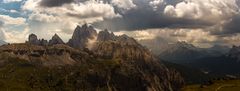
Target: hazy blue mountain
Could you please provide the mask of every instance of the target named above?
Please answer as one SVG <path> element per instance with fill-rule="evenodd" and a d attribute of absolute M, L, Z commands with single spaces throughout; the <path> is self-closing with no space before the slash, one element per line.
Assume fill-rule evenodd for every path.
<path fill-rule="evenodd" d="M 146 47 L 150 49 L 151 51 L 152 52 L 156 55 L 158 55 L 162 52 L 167 48 L 169 44 L 167 43 L 169 42 L 164 39 L 160 37 L 156 37 L 158 38 L 144 40 L 140 40 L 139 43 Z"/>
<path fill-rule="evenodd" d="M 6 44 L 8 43 L 2 40 L 0 40 L 0 45 Z"/>
<path fill-rule="evenodd" d="M 201 48 L 197 47 L 192 44 L 185 42 L 168 43 L 167 41 L 160 37 L 158 37 L 154 39 L 144 40 L 140 40 L 139 42 L 143 45 L 150 49 L 152 53 L 159 57 L 159 58 L 163 60 L 168 61 L 175 63 L 186 63 L 198 60 L 199 59 L 209 57 L 217 57 L 222 55 L 226 55 L 226 54 L 230 49 L 229 47 L 220 45 L 214 45 L 213 47 L 207 48 Z"/>

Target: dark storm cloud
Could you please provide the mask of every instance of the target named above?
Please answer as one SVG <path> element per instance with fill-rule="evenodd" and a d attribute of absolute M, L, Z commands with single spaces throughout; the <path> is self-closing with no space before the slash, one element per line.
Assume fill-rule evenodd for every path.
<path fill-rule="evenodd" d="M 65 4 L 68 4 L 74 2 L 74 0 L 43 0 L 40 2 L 40 6 L 49 7 L 56 7 L 61 6 Z"/>
<path fill-rule="evenodd" d="M 100 22 L 94 23 L 93 25 L 97 26 L 97 27 L 102 29 L 107 28 L 114 31 L 125 30 L 129 30 L 129 31 L 133 30 L 137 30 L 153 28 L 167 28 L 165 27 L 172 28 L 196 28 L 208 26 L 212 25 L 212 24 L 198 20 L 195 21 L 187 19 L 179 19 L 170 17 L 163 15 L 163 9 L 161 10 L 157 10 L 161 12 L 159 12 L 155 11 L 149 4 L 149 1 L 147 0 L 140 0 L 133 3 L 137 5 L 137 9 L 133 9 L 124 13 L 119 12 L 122 16 L 122 18 L 118 18 L 107 20 Z M 174 2 L 168 2 L 169 3 L 174 4 Z"/>
<path fill-rule="evenodd" d="M 40 2 L 40 6 L 47 7 L 59 7 L 65 4 L 73 3 L 74 1 L 76 3 L 89 1 L 91 0 L 43 0 Z M 103 0 L 104 3 L 110 3 L 111 0 Z"/>
<path fill-rule="evenodd" d="M 231 19 L 232 20 L 228 22 L 221 26 L 217 26 L 212 32 L 213 35 L 217 35 L 221 37 L 229 36 L 233 36 L 232 35 L 240 33 L 240 26 L 239 28 L 240 21 L 240 15 L 237 15 Z M 223 31 L 218 31 L 218 30 L 222 30 Z"/>
<path fill-rule="evenodd" d="M 98 28 L 103 29 L 107 28 L 113 31 L 128 30 L 128 31 L 139 30 L 154 28 L 203 28 L 211 26 L 215 25 L 214 24 L 207 21 L 187 19 L 181 18 L 175 18 L 168 16 L 164 15 L 163 12 L 166 5 L 171 5 L 175 6 L 178 3 L 184 1 L 182 0 L 164 0 L 165 4 L 164 5 L 160 5 L 157 10 L 153 10 L 153 6 L 150 6 L 149 2 L 154 0 L 133 0 L 133 2 L 137 7 L 125 12 L 113 5 L 115 12 L 123 16 L 121 18 L 105 19 L 104 20 L 104 21 L 94 23 L 93 25 Z M 232 21 L 231 22 L 226 24 L 223 28 L 224 30 L 220 32 L 218 31 L 213 31 L 212 34 L 219 35 L 224 35 L 240 32 L 238 28 L 238 24 L 240 24 L 240 17 L 238 16 L 239 17 L 234 17 Z M 40 3 L 41 6 L 50 7 L 56 7 L 61 6 L 64 4 L 68 4 L 74 2 L 85 2 L 90 0 L 42 0 Z M 72 17 L 81 18 L 85 18 L 99 16 L 97 15 L 90 15 L 78 17 L 81 15 L 71 14 L 69 12 L 68 16 Z M 111 0 L 101 0 L 105 3 L 111 3 Z M 237 0 L 238 6 L 240 3 L 240 1 Z"/>
<path fill-rule="evenodd" d="M 239 15 L 235 17 L 234 17 L 231 22 L 227 23 L 224 27 L 224 31 L 225 29 L 224 33 L 226 34 L 239 33 L 240 33 L 240 25 L 239 27 L 240 23 L 240 15 Z"/>

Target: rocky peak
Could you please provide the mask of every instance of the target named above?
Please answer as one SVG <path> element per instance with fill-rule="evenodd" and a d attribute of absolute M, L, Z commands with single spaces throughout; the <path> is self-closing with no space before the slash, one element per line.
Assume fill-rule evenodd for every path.
<path fill-rule="evenodd" d="M 45 46 L 49 45 L 48 41 L 44 39 L 39 40 L 41 39 L 37 40 L 39 41 L 39 45 L 41 46 Z"/>
<path fill-rule="evenodd" d="M 63 40 L 56 34 L 55 34 L 49 42 L 49 45 L 62 44 L 64 44 Z"/>
<path fill-rule="evenodd" d="M 88 41 L 88 40 L 92 40 L 93 39 L 97 36 L 97 32 L 96 31 L 92 26 L 87 26 L 89 25 L 85 24 L 81 27 L 79 26 L 77 26 L 73 34 L 72 39 L 69 40 L 68 45 L 74 48 L 86 48 Z"/>
<path fill-rule="evenodd" d="M 99 41 L 103 41 L 114 40 L 115 34 L 114 36 L 113 32 L 109 33 L 110 32 L 106 29 L 103 31 L 101 31 L 99 32 L 97 40 Z"/>
<path fill-rule="evenodd" d="M 95 46 L 94 46 L 92 50 L 96 53 L 96 55 L 103 57 L 109 58 L 112 59 L 110 58 L 116 59 L 114 58 L 119 58 L 127 60 L 136 61 L 151 61 L 155 59 L 153 57 L 149 50 L 144 47 L 138 43 L 137 42 L 136 40 L 126 35 L 122 35 L 120 36 L 114 36 L 115 38 L 114 40 L 106 41 L 108 40 L 102 41 L 98 41 Z M 111 35 L 108 31 L 104 31 L 103 30 L 102 35 L 104 34 Z"/>
<path fill-rule="evenodd" d="M 125 34 L 123 35 L 121 35 L 116 38 L 116 40 L 124 44 L 131 45 L 140 45 L 134 38 L 130 37 Z"/>
<path fill-rule="evenodd" d="M 37 36 L 34 34 L 30 34 L 28 40 L 29 43 L 35 45 L 39 45 L 40 43 Z"/>
<path fill-rule="evenodd" d="M 48 40 L 42 39 L 38 39 L 37 35 L 33 34 L 30 34 L 28 39 L 27 43 L 34 45 L 43 46 L 50 46 L 58 44 L 64 44 L 63 40 L 56 34 L 52 37 L 52 38 L 48 43 Z"/>
<path fill-rule="evenodd" d="M 180 42 L 176 42 L 178 43 L 174 44 L 176 48 L 180 48 L 191 49 L 196 49 L 196 47 L 195 46 L 184 41 Z"/>

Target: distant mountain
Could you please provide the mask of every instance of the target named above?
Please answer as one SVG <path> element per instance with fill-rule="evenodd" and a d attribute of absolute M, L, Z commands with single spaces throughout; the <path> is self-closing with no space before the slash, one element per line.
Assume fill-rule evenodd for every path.
<path fill-rule="evenodd" d="M 229 52 L 228 55 L 229 57 L 234 59 L 239 62 L 240 62 L 240 46 L 233 46 Z"/>
<path fill-rule="evenodd" d="M 158 55 L 164 51 L 167 46 L 168 48 L 168 42 L 164 39 L 160 37 L 159 37 L 152 39 L 140 40 L 139 43 L 145 46 L 151 50 L 151 52 L 152 52 L 156 55 Z"/>
<path fill-rule="evenodd" d="M 217 56 L 225 55 L 229 52 L 231 48 L 227 46 L 219 45 L 215 45 L 209 48 L 204 49 L 208 51 L 208 52 L 214 55 L 215 54 Z M 213 53 L 211 53 L 211 52 L 212 52 Z"/>
<path fill-rule="evenodd" d="M 185 63 L 198 60 L 199 59 L 207 57 L 217 57 L 223 55 L 225 55 L 230 49 L 230 48 L 226 46 L 216 45 L 210 48 L 200 48 L 186 42 L 181 42 L 171 43 L 171 44 L 169 43 L 165 40 L 163 38 L 157 37 L 157 38 L 149 40 L 143 40 L 139 41 L 140 43 L 150 49 L 152 53 L 153 53 L 157 56 L 159 56 L 162 60 L 169 61 L 175 63 Z"/>
<path fill-rule="evenodd" d="M 85 24 L 82 27 L 78 26 L 75 30 L 73 36 L 67 44 L 63 44 L 59 36 L 55 35 L 53 37 L 48 43 L 45 39 L 39 40 L 35 34 L 30 34 L 28 43 L 5 45 L 0 47 L 0 61 L 1 65 L 0 72 L 5 78 L 0 80 L 1 84 L 0 88 L 4 90 L 13 90 L 10 88 L 25 90 L 43 90 L 60 91 L 64 90 L 77 91 L 81 90 L 88 91 L 143 91 L 177 91 L 183 86 L 184 82 L 181 76 L 177 71 L 166 68 L 157 58 L 155 58 L 149 50 L 141 45 L 133 38 L 126 35 L 116 36 L 108 31 L 100 31 L 98 35 L 94 28 Z M 21 80 L 21 84 L 15 85 L 8 85 L 9 84 L 14 84 L 19 83 Z M 9 87 L 4 87 L 5 83 Z M 91 44 L 91 48 L 89 48 L 89 44 Z"/>
<path fill-rule="evenodd" d="M 4 44 L 6 44 L 8 43 L 2 40 L 0 40 L 0 46 Z"/>
<path fill-rule="evenodd" d="M 170 44 L 168 45 L 163 52 L 159 54 L 159 57 L 164 60 L 166 61 L 170 61 L 176 63 L 182 63 L 194 61 L 197 59 L 204 57 L 209 55 L 206 51 L 200 48 L 194 46 L 194 45 L 186 43 L 187 42 L 176 42 L 178 43 Z"/>
<path fill-rule="evenodd" d="M 239 73 L 240 67 L 240 51 L 240 47 L 234 46 L 233 46 L 227 54 L 219 56 L 210 56 L 198 59 L 196 61 L 192 61 L 187 63 L 181 63 L 181 64 L 186 66 L 191 67 L 207 72 L 208 74 L 212 74 L 218 76 L 234 75 L 235 76 L 240 77 L 240 71 Z"/>

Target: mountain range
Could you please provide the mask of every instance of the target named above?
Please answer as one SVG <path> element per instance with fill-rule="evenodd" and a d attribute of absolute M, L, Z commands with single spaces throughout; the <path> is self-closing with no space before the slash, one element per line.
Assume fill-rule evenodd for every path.
<path fill-rule="evenodd" d="M 135 39 L 125 35 L 117 36 L 107 30 L 101 31 L 98 34 L 93 27 L 86 24 L 75 28 L 72 38 L 65 44 L 60 37 L 56 34 L 48 41 L 44 39 L 38 39 L 37 35 L 33 34 L 30 34 L 27 43 L 13 44 L 0 46 L 0 75 L 3 75 L 0 78 L 0 87 L 4 90 L 11 90 L 18 89 L 23 90 L 44 91 L 48 90 L 55 91 L 77 91 L 81 90 L 88 91 L 94 91 L 98 90 L 103 91 L 144 91 L 177 91 L 184 85 L 184 81 L 180 73 L 173 69 L 169 69 L 146 48 L 139 44 Z M 10 84 L 15 84 L 17 85 L 9 85 Z M 17 84 L 17 83 L 21 82 L 21 84 Z"/>
<path fill-rule="evenodd" d="M 214 45 L 213 47 L 207 48 L 200 48 L 186 42 L 182 41 L 183 42 L 169 43 L 167 42 L 162 38 L 159 37 L 152 40 L 145 40 L 139 41 L 140 43 L 150 49 L 152 53 L 157 56 L 163 60 L 168 61 L 175 63 L 186 63 L 195 61 L 202 58 L 212 57 L 216 57 L 224 55 L 226 55 L 230 49 L 229 47 L 220 45 Z"/>
<path fill-rule="evenodd" d="M 217 78 L 228 77 L 229 75 L 232 77 L 240 77 L 240 71 L 239 73 L 240 67 L 240 47 L 238 46 L 234 46 L 231 48 L 227 46 L 219 45 L 215 45 L 209 48 L 200 48 L 186 42 L 182 42 L 170 43 L 166 42 L 163 38 L 156 38 L 152 40 L 143 40 L 139 41 L 140 43 L 150 49 L 152 53 L 161 60 L 165 61 L 164 64 L 168 66 L 170 68 L 174 68 L 182 74 L 186 82 L 186 83 L 203 82 L 210 79 Z M 193 69 L 191 70 L 188 69 Z"/>

